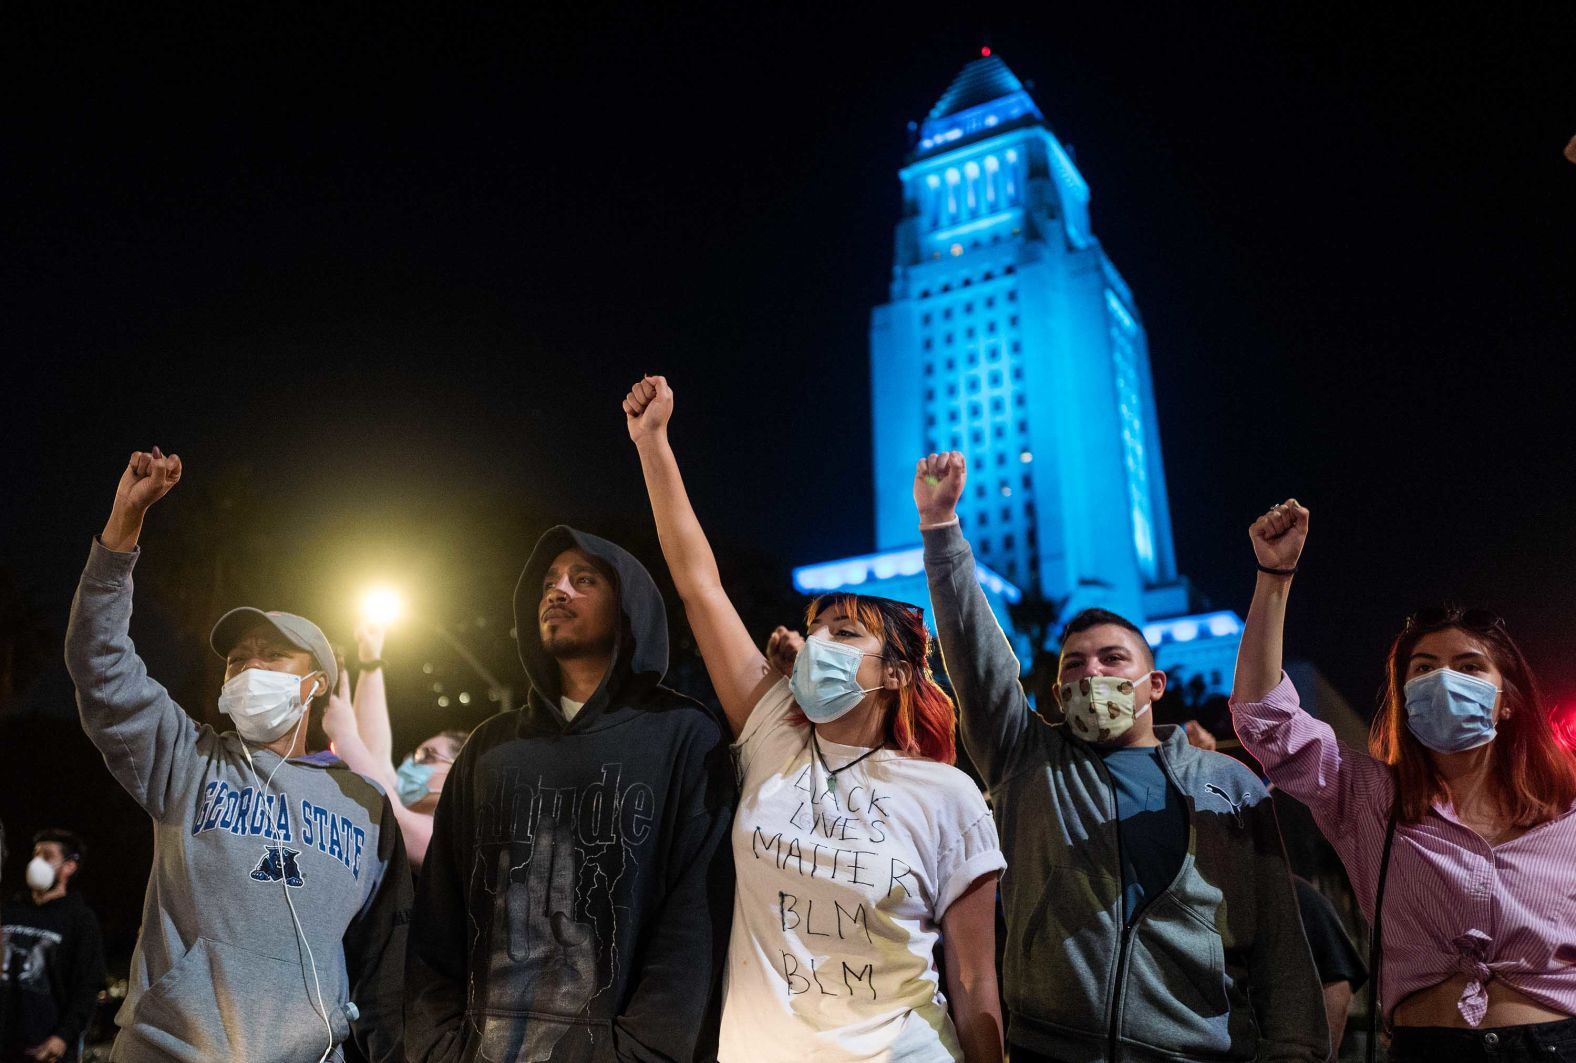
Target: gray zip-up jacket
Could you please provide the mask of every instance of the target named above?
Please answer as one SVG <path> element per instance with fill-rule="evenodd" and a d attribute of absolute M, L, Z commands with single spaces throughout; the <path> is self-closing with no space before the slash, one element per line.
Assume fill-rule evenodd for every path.
<path fill-rule="evenodd" d="M 1060 726 L 1045 725 L 1031 710 L 1019 681 L 1019 664 L 978 586 L 972 552 L 958 525 L 924 531 L 924 557 L 943 658 L 960 708 L 965 747 L 987 784 L 1009 866 L 1001 884 L 1007 924 L 1004 973 L 1010 1043 L 1068 1062 L 1202 1060 L 1322 1061 L 1329 1049 L 1320 985 L 1302 927 L 1272 803 L 1260 782 L 1241 762 L 1190 746 L 1180 727 L 1158 727 L 1162 767 L 1187 804 L 1191 837 L 1178 877 L 1125 927 L 1117 810 L 1112 780 L 1098 751 Z"/>
<path fill-rule="evenodd" d="M 64 647 L 83 725 L 114 776 L 154 821 L 154 855 L 125 1003 L 118 1013 L 112 1060 L 247 1061 L 312 1061 L 334 1042 L 331 1060 L 343 1058 L 338 1045 L 353 1034 L 366 1057 L 376 1062 L 401 1058 L 401 981 L 412 886 L 398 826 L 383 792 L 348 768 L 287 761 L 260 747 L 251 750 L 251 766 L 239 734 L 198 726 L 146 672 L 129 636 L 135 552 L 114 553 L 95 540 L 74 601 Z"/>

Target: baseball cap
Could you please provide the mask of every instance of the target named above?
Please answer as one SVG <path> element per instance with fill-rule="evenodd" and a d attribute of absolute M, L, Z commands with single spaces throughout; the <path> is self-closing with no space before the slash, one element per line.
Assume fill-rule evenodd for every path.
<path fill-rule="evenodd" d="M 303 617 L 285 612 L 260 610 L 252 607 L 239 607 L 229 611 L 220 618 L 210 635 L 210 645 L 214 652 L 223 658 L 248 630 L 260 624 L 268 624 L 292 645 L 312 654 L 318 667 L 326 674 L 329 691 L 335 690 L 338 682 L 338 669 L 337 660 L 330 644 L 319 627 Z"/>

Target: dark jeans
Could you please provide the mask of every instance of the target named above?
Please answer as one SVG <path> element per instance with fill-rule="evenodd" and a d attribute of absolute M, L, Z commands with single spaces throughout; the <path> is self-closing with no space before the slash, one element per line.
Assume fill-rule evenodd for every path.
<path fill-rule="evenodd" d="M 1464 1029 L 1441 1027 L 1401 1027 L 1394 1030 L 1389 1055 L 1391 1063 L 1527 1063 L 1576 1063 L 1576 1017 L 1555 1022 L 1492 1028 Z"/>

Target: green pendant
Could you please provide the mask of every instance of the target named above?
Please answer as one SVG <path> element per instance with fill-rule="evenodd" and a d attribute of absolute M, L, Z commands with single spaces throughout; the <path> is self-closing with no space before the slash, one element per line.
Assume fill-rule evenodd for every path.
<path fill-rule="evenodd" d="M 829 775 L 827 781 L 827 793 L 834 793 L 837 788 L 837 781 L 835 775 Z"/>

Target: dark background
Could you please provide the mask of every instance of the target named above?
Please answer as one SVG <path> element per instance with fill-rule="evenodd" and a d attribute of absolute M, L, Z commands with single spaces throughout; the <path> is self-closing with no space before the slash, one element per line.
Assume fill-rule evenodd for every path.
<path fill-rule="evenodd" d="M 754 624 L 793 618 L 788 567 L 870 549 L 867 313 L 885 298 L 908 120 L 919 118 L 985 42 L 1021 76 L 1092 185 L 1095 231 L 1135 292 L 1149 332 L 1180 566 L 1218 606 L 1245 609 L 1252 579 L 1246 524 L 1288 493 L 1313 506 L 1315 524 L 1288 636 L 1364 712 L 1372 705 L 1384 647 L 1408 610 L 1449 597 L 1501 610 L 1558 698 L 1576 703 L 1569 596 L 1576 571 L 1576 454 L 1568 412 L 1576 329 L 1576 168 L 1560 156 L 1576 125 L 1576 8 L 1496 4 L 1468 14 L 1433 6 L 1033 5 L 1034 16 L 884 7 L 725 6 L 675 15 L 659 6 L 429 10 L 400 5 L 118 7 L 43 1 L 5 8 L 3 191 L 0 573 L 8 686 L 0 691 L 0 815 L 13 831 L 6 880 L 18 881 L 28 834 L 47 821 L 82 830 L 94 852 L 82 884 L 120 952 L 130 948 L 149 853 L 147 821 L 114 784 L 77 726 L 58 647 L 76 575 L 129 451 L 157 444 L 184 456 L 186 479 L 148 518 L 133 631 L 153 670 L 195 714 L 210 713 L 218 684 L 205 633 L 220 611 L 241 601 L 304 612 L 348 643 L 358 595 L 375 580 L 402 586 L 419 615 L 448 625 L 518 684 L 508 633 L 513 578 L 539 531 L 562 520 L 621 538 L 661 569 L 618 400 L 640 372 L 666 372 L 679 394 L 674 437 L 696 505 Z M 398 746 L 487 715 L 475 676 L 410 623 L 388 642 Z M 471 707 L 439 712 L 431 682 L 472 693 Z"/>

